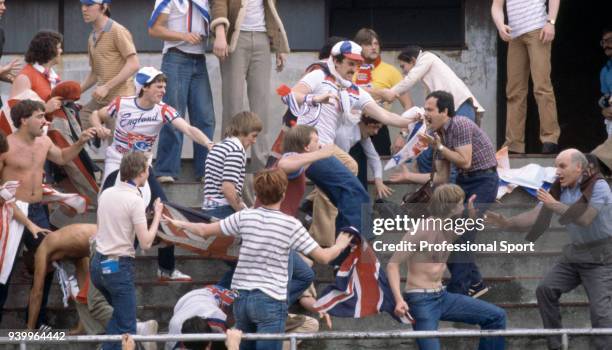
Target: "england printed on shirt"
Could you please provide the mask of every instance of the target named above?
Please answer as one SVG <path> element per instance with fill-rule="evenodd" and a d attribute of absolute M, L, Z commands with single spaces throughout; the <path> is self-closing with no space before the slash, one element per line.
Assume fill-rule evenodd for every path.
<path fill-rule="evenodd" d="M 175 119 L 180 117 L 178 112 L 172 107 L 162 102 L 149 109 L 142 109 L 137 104 L 137 97 L 117 97 L 108 107 L 108 113 L 116 122 L 115 131 L 112 146 L 119 152 L 124 153 L 133 150 L 141 152 L 151 152 L 154 144 L 164 123 L 172 123 Z"/>

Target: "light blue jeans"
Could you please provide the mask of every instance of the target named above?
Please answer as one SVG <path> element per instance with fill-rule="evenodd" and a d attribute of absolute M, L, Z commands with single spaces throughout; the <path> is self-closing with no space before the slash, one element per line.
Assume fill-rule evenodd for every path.
<path fill-rule="evenodd" d="M 215 118 L 212 94 L 204 55 L 196 57 L 190 55 L 169 51 L 163 55 L 161 70 L 168 78 L 164 102 L 173 107 L 184 117 L 188 110 L 190 123 L 199 129 L 212 140 L 215 128 Z M 183 134 L 169 124 L 165 124 L 160 132 L 156 163 L 154 168 L 156 176 L 169 176 L 178 177 L 181 167 L 180 161 L 183 139 Z M 194 142 L 194 176 L 198 178 L 204 176 L 204 165 L 208 152 L 206 148 Z"/>
<path fill-rule="evenodd" d="M 239 295 L 233 305 L 233 311 L 236 322 L 236 327 L 244 333 L 285 333 L 285 323 L 288 311 L 287 300 L 280 301 L 272 298 L 259 290 L 238 290 Z M 262 350 L 282 350 L 282 340 L 262 340 L 260 341 L 242 341 L 240 347 L 241 350 L 251 349 Z"/>

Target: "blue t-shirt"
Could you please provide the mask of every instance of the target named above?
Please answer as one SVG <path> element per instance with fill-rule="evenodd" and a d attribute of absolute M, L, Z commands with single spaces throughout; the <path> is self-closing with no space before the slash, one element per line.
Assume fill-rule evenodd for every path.
<path fill-rule="evenodd" d="M 601 70 L 600 74 L 601 92 L 603 94 L 612 94 L 612 60 L 611 58 Z"/>
<path fill-rule="evenodd" d="M 590 206 L 598 210 L 598 214 L 591 224 L 587 227 L 583 227 L 573 223 L 566 225 L 571 242 L 580 244 L 603 239 L 612 238 L 612 192 L 608 183 L 604 180 L 600 179 L 595 184 L 593 190 L 592 197 L 589 203 Z M 560 202 L 569 205 L 575 204 L 582 195 L 579 184 L 571 188 L 563 188 L 560 197 Z"/>

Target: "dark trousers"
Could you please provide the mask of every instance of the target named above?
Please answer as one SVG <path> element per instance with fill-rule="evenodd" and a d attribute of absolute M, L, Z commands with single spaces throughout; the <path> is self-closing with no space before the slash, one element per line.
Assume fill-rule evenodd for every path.
<path fill-rule="evenodd" d="M 476 264 L 473 252 L 467 252 L 453 251 L 450 256 L 447 265 L 451 278 L 447 286 L 447 290 L 452 293 L 467 294 L 470 287 L 478 284 L 482 281 L 482 277 Z M 465 193 L 465 199 L 466 203 L 471 196 L 476 194 L 475 206 L 481 216 L 495 201 L 497 193 L 499 179 L 496 172 L 491 172 L 472 176 L 459 174 L 457 178 L 457 185 L 461 187 Z M 464 233 L 455 243 L 464 244 L 468 241 L 475 243 L 476 239 L 476 230 L 472 230 Z"/>
<path fill-rule="evenodd" d="M 357 176 L 358 180 L 362 183 L 363 186 L 367 191 L 368 187 L 367 169 L 368 163 L 367 157 L 366 155 L 361 144 L 362 143 L 357 143 L 349 150 L 349 154 L 356 162 L 358 166 L 358 172 Z"/>
<path fill-rule="evenodd" d="M 159 268 L 168 272 L 174 271 L 175 265 L 174 246 L 172 245 L 166 247 L 158 248 L 158 264 Z M 167 202 L 167 197 L 163 189 L 157 180 L 153 170 L 150 166 L 149 171 L 149 176 L 147 180 L 151 191 L 151 201 L 146 208 L 150 211 L 153 207 L 153 204 L 156 199 L 160 198 L 162 202 Z M 102 191 L 115 185 L 116 179 L 119 174 L 119 170 L 117 170 L 108 175 L 102 187 Z"/>
<path fill-rule="evenodd" d="M 612 244 L 606 245 L 583 250 L 579 250 L 570 245 L 565 248 L 563 256 L 551 269 L 537 287 L 536 292 L 538 305 L 544 328 L 563 328 L 559 306 L 559 300 L 562 294 L 570 292 L 582 283 L 589 301 L 591 324 L 593 328 L 612 328 Z M 592 349 L 612 349 L 612 337 L 608 336 L 591 337 Z M 559 349 L 561 345 L 561 336 L 550 336 L 548 340 L 549 349 Z"/>
<path fill-rule="evenodd" d="M 40 227 L 46 229 L 50 229 L 49 215 L 47 206 L 39 203 L 35 203 L 28 206 L 28 218 L 34 223 Z M 37 329 L 42 324 L 47 322 L 46 311 L 46 307 L 51 286 L 53 279 L 53 274 L 51 271 L 45 278 L 41 308 L 36 325 Z M 28 229 L 24 229 L 22 238 L 22 242 L 26 247 L 29 254 L 34 254 L 45 236 L 41 234 L 39 234 L 37 239 L 34 239 L 33 235 Z M 2 310 L 8 297 L 8 293 L 12 272 L 5 284 L 0 284 L 0 310 Z M 0 323 L 2 320 L 2 312 L 0 312 Z M 28 317 L 27 310 L 26 310 L 26 321 Z"/>

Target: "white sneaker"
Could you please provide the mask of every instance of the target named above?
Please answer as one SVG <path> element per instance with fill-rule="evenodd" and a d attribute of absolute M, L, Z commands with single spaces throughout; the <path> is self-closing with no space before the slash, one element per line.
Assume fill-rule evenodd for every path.
<path fill-rule="evenodd" d="M 156 178 L 159 183 L 174 183 L 175 181 L 173 177 L 171 176 L 159 176 Z"/>
<path fill-rule="evenodd" d="M 158 268 L 157 274 L 159 282 L 191 282 L 192 280 L 191 276 L 188 275 L 183 273 L 177 269 L 175 269 L 170 273 L 163 271 Z"/>
<path fill-rule="evenodd" d="M 137 335 L 156 335 L 158 331 L 158 322 L 155 320 L 151 320 L 144 322 L 137 322 Z M 142 342 L 142 347 L 146 350 L 157 350 L 157 344 L 154 342 Z"/>

